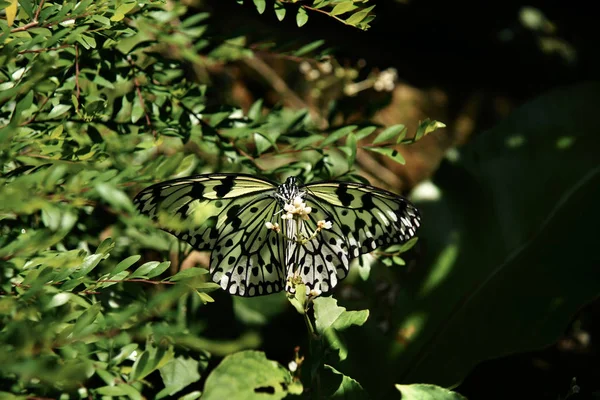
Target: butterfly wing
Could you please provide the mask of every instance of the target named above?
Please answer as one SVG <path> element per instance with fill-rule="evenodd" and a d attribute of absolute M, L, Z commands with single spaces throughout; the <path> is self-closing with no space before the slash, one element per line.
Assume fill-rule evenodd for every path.
<path fill-rule="evenodd" d="M 276 292 L 283 288 L 284 270 L 280 260 L 284 260 L 284 239 L 264 227 L 265 222 L 272 220 L 278 209 L 276 200 L 272 197 L 277 185 L 269 181 L 242 174 L 208 174 L 193 177 L 171 180 L 153 185 L 140 192 L 134 199 L 134 203 L 142 213 L 158 221 L 161 228 L 173 234 L 199 250 L 212 250 L 210 268 L 213 280 L 230 293 L 245 296 L 251 296 Z"/>
<path fill-rule="evenodd" d="M 307 220 L 303 220 L 300 226 L 302 237 L 311 239 L 301 245 L 295 242 L 289 242 L 286 248 L 286 263 L 288 270 L 288 276 L 292 276 L 294 265 L 298 266 L 298 274 L 302 279 L 303 283 L 310 289 L 316 289 L 324 293 L 330 291 L 340 281 L 346 277 L 349 269 L 349 259 L 346 240 L 337 229 L 321 230 L 312 237 L 317 228 L 318 221 L 332 220 L 320 205 L 305 196 L 306 204 L 312 208 Z M 293 288 L 288 285 L 285 290 L 293 292 Z"/>
<path fill-rule="evenodd" d="M 420 223 L 420 213 L 408 200 L 391 192 L 371 186 L 356 183 L 336 182 L 323 182 L 306 185 L 300 188 L 307 191 L 304 197 L 307 205 L 312 207 L 309 220 L 305 224 L 306 228 L 314 231 L 318 220 L 332 221 L 331 229 L 323 230 L 312 240 L 300 249 L 298 257 L 302 278 L 309 287 L 326 291 L 332 288 L 347 275 L 350 260 L 381 247 L 405 242 L 415 236 Z"/>
<path fill-rule="evenodd" d="M 220 230 L 218 239 L 211 255 L 211 271 L 214 281 L 219 283 L 228 293 L 244 296 L 253 296 L 274 293 L 279 291 L 283 288 L 285 279 L 285 269 L 280 261 L 284 259 L 286 242 L 283 236 L 265 227 L 265 222 L 274 221 L 281 208 L 274 198 L 261 196 L 237 210 L 234 217 L 225 223 Z"/>

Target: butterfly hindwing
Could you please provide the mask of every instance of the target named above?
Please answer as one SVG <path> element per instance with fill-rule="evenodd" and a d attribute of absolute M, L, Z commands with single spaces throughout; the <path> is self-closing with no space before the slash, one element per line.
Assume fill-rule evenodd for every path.
<path fill-rule="evenodd" d="M 274 198 L 261 196 L 237 210 L 234 218 L 228 220 L 220 227 L 219 236 L 211 255 L 210 270 L 214 281 L 220 284 L 228 293 L 244 296 L 254 296 L 278 292 L 283 288 L 285 279 L 285 270 L 282 265 L 285 242 L 284 237 L 265 227 L 265 222 L 275 219 L 275 214 L 280 208 Z"/>
<path fill-rule="evenodd" d="M 310 289 L 316 289 L 324 293 L 330 291 L 340 281 L 346 277 L 349 269 L 349 260 L 346 240 L 338 231 L 331 229 L 327 230 L 323 229 L 316 233 L 313 238 L 302 245 L 292 242 L 288 243 L 288 251 L 286 264 L 288 268 L 288 275 L 292 275 L 296 259 L 299 269 L 299 275 L 306 286 Z M 307 204 L 313 207 L 308 220 L 302 221 L 301 228 L 303 237 L 310 238 L 317 229 L 318 221 L 326 221 L 329 217 L 318 204 L 307 200 Z"/>

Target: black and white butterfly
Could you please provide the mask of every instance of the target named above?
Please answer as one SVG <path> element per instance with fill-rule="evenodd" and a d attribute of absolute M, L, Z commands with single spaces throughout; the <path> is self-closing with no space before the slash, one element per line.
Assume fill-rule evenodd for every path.
<path fill-rule="evenodd" d="M 159 221 L 161 228 L 177 236 L 198 250 L 211 250 L 210 271 L 213 280 L 229 293 L 242 296 L 258 296 L 280 291 L 285 287 L 289 292 L 294 289 L 287 284 L 292 277 L 300 278 L 309 290 L 328 292 L 347 276 L 350 261 L 381 246 L 403 243 L 415 236 L 420 223 L 420 213 L 408 200 L 388 191 L 359 183 L 339 182 L 322 182 L 299 185 L 294 177 L 290 177 L 282 184 L 244 174 L 215 173 L 165 181 L 146 188 L 135 197 L 134 202 L 141 213 Z M 288 220 L 294 204 L 304 207 L 302 214 Z"/>

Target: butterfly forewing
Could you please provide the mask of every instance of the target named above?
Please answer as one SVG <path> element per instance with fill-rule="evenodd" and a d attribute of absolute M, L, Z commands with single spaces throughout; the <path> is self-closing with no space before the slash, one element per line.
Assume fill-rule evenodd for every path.
<path fill-rule="evenodd" d="M 307 192 L 306 196 L 307 202 L 316 203 L 315 208 L 321 208 L 332 223 L 332 230 L 345 241 L 349 258 L 355 258 L 362 254 L 368 253 L 379 247 L 394 244 L 403 243 L 415 236 L 420 223 L 420 216 L 416 208 L 404 198 L 387 191 L 370 186 L 356 183 L 330 182 L 304 185 Z"/>

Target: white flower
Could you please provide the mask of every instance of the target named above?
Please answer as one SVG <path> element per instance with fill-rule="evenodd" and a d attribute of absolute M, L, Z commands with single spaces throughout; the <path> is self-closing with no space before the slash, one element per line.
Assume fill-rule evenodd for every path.
<path fill-rule="evenodd" d="M 309 71 L 307 75 L 307 80 L 312 81 L 317 79 L 320 77 L 320 73 L 319 70 L 315 69 L 313 69 Z"/>
<path fill-rule="evenodd" d="M 317 223 L 317 230 L 327 229 L 331 229 L 332 227 L 332 223 L 331 221 L 319 220 Z"/>
<path fill-rule="evenodd" d="M 297 370 L 298 366 L 298 364 L 294 361 L 290 361 L 288 365 L 288 369 L 292 372 L 295 372 Z"/>
<path fill-rule="evenodd" d="M 281 216 L 282 219 L 293 219 L 295 215 L 299 216 L 305 220 L 309 219 L 308 215 L 312 210 L 312 208 L 307 206 L 306 205 L 303 200 L 300 196 L 296 196 L 291 203 L 284 205 L 284 211 L 287 213 Z"/>
<path fill-rule="evenodd" d="M 277 223 L 266 222 L 265 225 L 266 228 L 273 231 L 278 232 L 280 231 L 280 225 Z"/>
<path fill-rule="evenodd" d="M 305 204 L 300 196 L 296 196 L 293 201 L 293 206 L 297 208 L 305 207 L 304 206 Z"/>
<path fill-rule="evenodd" d="M 327 61 L 320 63 L 319 62 L 318 66 L 321 71 L 325 74 L 328 74 L 332 72 L 333 68 L 333 67 L 331 63 L 332 62 Z"/>
<path fill-rule="evenodd" d="M 311 289 L 309 293 L 309 296 L 316 297 L 320 295 L 321 295 L 322 291 L 318 289 Z"/>
<path fill-rule="evenodd" d="M 309 62 L 305 61 L 302 61 L 299 66 L 299 70 L 304 74 L 308 74 L 312 69 L 312 67 Z"/>

